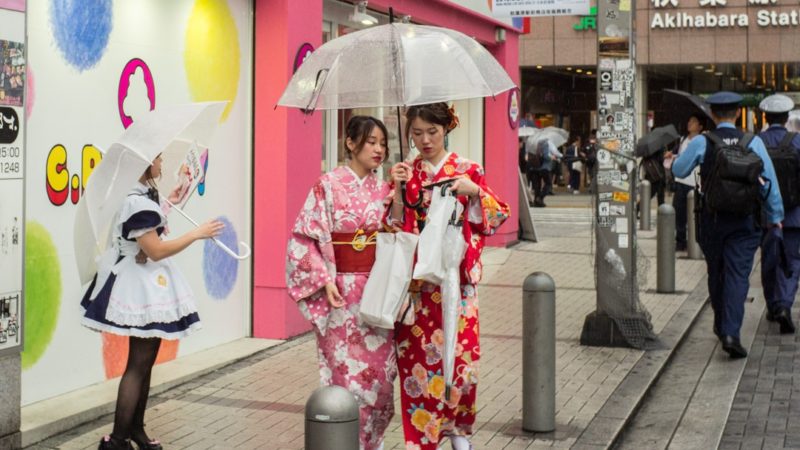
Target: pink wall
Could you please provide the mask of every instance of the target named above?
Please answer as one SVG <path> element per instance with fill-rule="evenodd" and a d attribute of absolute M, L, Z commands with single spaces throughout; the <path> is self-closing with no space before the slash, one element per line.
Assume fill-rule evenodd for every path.
<path fill-rule="evenodd" d="M 284 275 L 286 242 L 296 216 L 310 188 L 319 175 L 322 139 L 321 113 L 305 118 L 299 111 L 273 107 L 291 77 L 295 53 L 304 42 L 311 43 L 315 48 L 321 45 L 322 1 L 272 0 L 255 0 L 254 169 L 254 249 L 253 336 L 264 338 L 285 338 L 302 333 L 310 328 L 286 293 Z M 485 44 L 510 74 L 515 82 L 519 83 L 518 53 L 518 36 L 511 28 L 445 0 L 370 0 L 369 7 L 386 12 L 391 5 L 398 15 L 410 14 L 415 22 L 452 28 L 474 37 Z M 511 128 L 508 121 L 508 94 L 501 94 L 494 100 L 486 99 L 485 116 L 486 167 L 488 182 L 502 198 L 512 205 L 517 205 L 517 149 L 516 130 Z M 504 245 L 516 240 L 517 221 L 515 216 L 489 241 L 493 245 Z M 498 25 L 507 29 L 507 42 L 495 44 L 495 29 Z"/>
<path fill-rule="evenodd" d="M 310 8 L 305 1 L 289 0 L 257 0 L 255 4 L 255 19 L 254 158 L 254 248 L 253 336 L 267 338 L 285 338 L 306 331 L 309 327 L 287 295 L 285 285 L 285 249 L 291 227 L 310 187 L 319 175 L 322 137 L 321 113 L 306 118 L 299 110 L 274 107 L 291 76 L 296 52 L 305 41 L 316 47 L 321 46 L 322 7 Z"/>

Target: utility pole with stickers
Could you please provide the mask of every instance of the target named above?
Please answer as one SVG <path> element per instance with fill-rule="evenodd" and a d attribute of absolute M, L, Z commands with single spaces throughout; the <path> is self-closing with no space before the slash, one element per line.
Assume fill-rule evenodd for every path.
<path fill-rule="evenodd" d="M 597 298 L 597 309 L 586 317 L 581 337 L 582 345 L 646 348 L 658 347 L 658 341 L 653 331 L 649 314 L 639 300 L 639 272 L 646 260 L 637 256 L 637 166 L 634 158 L 636 109 L 635 104 L 635 52 L 633 23 L 635 0 L 597 0 L 598 65 L 597 70 L 597 133 L 594 170 L 592 183 L 594 199 L 595 274 Z"/>

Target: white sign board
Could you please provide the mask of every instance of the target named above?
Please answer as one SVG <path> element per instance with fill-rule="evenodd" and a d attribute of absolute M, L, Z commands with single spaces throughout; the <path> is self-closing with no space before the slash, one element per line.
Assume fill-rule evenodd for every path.
<path fill-rule="evenodd" d="M 590 11 L 590 2 L 587 0 L 492 0 L 492 14 L 496 17 L 527 17 L 588 15 Z"/>

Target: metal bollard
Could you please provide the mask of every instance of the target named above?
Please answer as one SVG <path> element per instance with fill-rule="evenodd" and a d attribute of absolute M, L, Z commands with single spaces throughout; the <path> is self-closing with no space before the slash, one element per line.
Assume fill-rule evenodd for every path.
<path fill-rule="evenodd" d="M 687 200 L 687 243 L 688 257 L 691 259 L 703 259 L 703 254 L 697 240 L 697 231 L 695 209 L 695 191 L 693 190 L 688 193 Z"/>
<path fill-rule="evenodd" d="M 315 390 L 306 402 L 305 411 L 305 450 L 351 450 L 359 448 L 359 406 L 354 396 L 345 388 L 338 386 L 325 386 Z"/>
<path fill-rule="evenodd" d="M 676 217 L 674 208 L 670 204 L 664 203 L 658 207 L 657 224 L 657 292 L 662 293 L 675 293 L 675 237 Z"/>
<path fill-rule="evenodd" d="M 640 230 L 647 231 L 651 230 L 651 183 L 647 180 L 643 180 L 641 183 L 640 210 Z"/>
<path fill-rule="evenodd" d="M 547 432 L 555 430 L 555 349 L 555 285 L 553 280 L 547 273 L 535 272 L 526 277 L 523 286 L 523 354 L 522 360 L 523 394 L 522 428 L 527 431 L 540 432 Z"/>

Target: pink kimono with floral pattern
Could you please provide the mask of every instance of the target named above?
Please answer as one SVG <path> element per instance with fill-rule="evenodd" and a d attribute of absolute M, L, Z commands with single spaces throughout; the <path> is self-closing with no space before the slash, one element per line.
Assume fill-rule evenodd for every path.
<path fill-rule="evenodd" d="M 312 322 L 317 339 L 321 381 L 323 385 L 337 385 L 347 388 L 356 396 L 360 406 L 361 446 L 362 450 L 373 450 L 381 445 L 385 431 L 393 415 L 393 383 L 397 373 L 392 330 L 371 327 L 361 322 L 359 315 L 360 300 L 369 273 L 338 273 L 330 233 L 354 233 L 361 228 L 369 235 L 379 229 L 386 202 L 390 197 L 390 186 L 371 173 L 361 181 L 348 167 L 340 167 L 322 176 L 313 187 L 297 219 L 288 244 L 286 276 L 289 295 L 296 300 L 304 316 Z M 343 308 L 332 308 L 326 299 L 324 285 L 334 280 L 346 304 Z"/>

